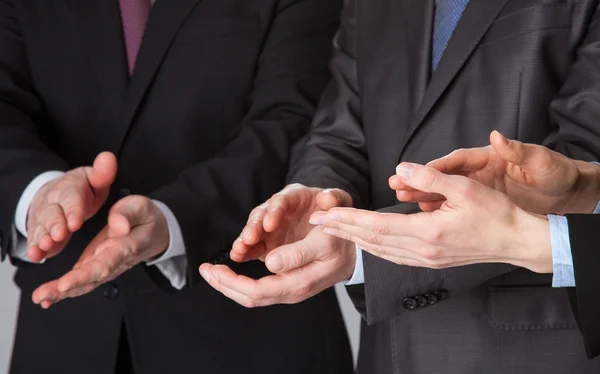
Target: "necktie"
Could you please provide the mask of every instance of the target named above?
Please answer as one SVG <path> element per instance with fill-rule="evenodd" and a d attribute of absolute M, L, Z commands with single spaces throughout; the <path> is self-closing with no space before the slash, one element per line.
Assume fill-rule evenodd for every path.
<path fill-rule="evenodd" d="M 454 31 L 465 9 L 469 2 L 469 0 L 437 0 L 434 24 L 433 44 L 432 55 L 432 71 L 436 70 L 443 54 Z"/>
<path fill-rule="evenodd" d="M 150 0 L 119 0 L 122 24 L 123 29 L 130 76 L 132 76 L 140 46 L 142 41 L 145 29 L 149 16 L 151 7 Z"/>

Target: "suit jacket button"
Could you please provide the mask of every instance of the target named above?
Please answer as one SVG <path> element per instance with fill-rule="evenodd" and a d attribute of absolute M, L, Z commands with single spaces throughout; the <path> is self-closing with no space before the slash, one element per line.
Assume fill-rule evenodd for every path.
<path fill-rule="evenodd" d="M 425 307 L 428 303 L 428 301 L 426 297 L 422 296 L 419 295 L 414 298 L 416 301 L 418 306 L 421 307 Z"/>
<path fill-rule="evenodd" d="M 132 194 L 132 192 L 130 189 L 126 188 L 121 188 L 118 192 L 117 196 L 119 200 L 124 198 Z"/>
<path fill-rule="evenodd" d="M 414 298 L 410 297 L 408 297 L 404 299 L 402 303 L 403 307 L 408 310 L 413 310 L 417 308 L 417 302 Z"/>
<path fill-rule="evenodd" d="M 434 294 L 438 300 L 439 301 L 445 300 L 448 296 L 448 292 L 445 290 L 440 290 L 436 292 L 434 292 Z"/>
<path fill-rule="evenodd" d="M 115 284 L 111 283 L 105 285 L 103 292 L 104 296 L 107 300 L 109 300 L 113 301 L 117 299 L 119 295 L 119 289 Z"/>
<path fill-rule="evenodd" d="M 425 294 L 424 296 L 427 300 L 427 302 L 429 305 L 433 305 L 437 303 L 438 299 L 434 294 Z"/>

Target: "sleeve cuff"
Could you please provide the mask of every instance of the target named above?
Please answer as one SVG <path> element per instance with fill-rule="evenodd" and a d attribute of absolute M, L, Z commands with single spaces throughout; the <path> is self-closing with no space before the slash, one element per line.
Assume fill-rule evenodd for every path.
<path fill-rule="evenodd" d="M 167 205 L 157 200 L 153 200 L 153 203 L 159 208 L 166 218 L 169 234 L 169 246 L 162 256 L 151 261 L 146 262 L 146 266 L 156 266 L 169 281 L 174 288 L 180 290 L 185 286 L 187 273 L 187 260 L 184 241 L 178 221 L 173 213 Z"/>
<path fill-rule="evenodd" d="M 66 173 L 58 171 L 49 171 L 41 174 L 34 178 L 25 189 L 18 202 L 14 222 L 16 230 L 24 237 L 27 238 L 27 216 L 31 202 L 40 188 L 50 181 L 63 176 Z"/>
<path fill-rule="evenodd" d="M 364 272 L 363 263 L 362 250 L 356 245 L 356 260 L 354 272 L 351 278 L 347 281 L 345 283 L 346 286 L 357 285 L 364 283 Z"/>
<path fill-rule="evenodd" d="M 568 222 L 566 217 L 553 215 L 548 215 L 550 226 L 551 245 L 552 249 L 553 267 L 553 287 L 557 288 L 568 287 L 575 287 L 575 280 L 573 260 L 568 227 Z"/>

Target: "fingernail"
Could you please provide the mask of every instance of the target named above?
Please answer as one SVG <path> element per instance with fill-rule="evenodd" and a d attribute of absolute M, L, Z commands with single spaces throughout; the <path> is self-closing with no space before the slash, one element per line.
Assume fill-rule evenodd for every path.
<path fill-rule="evenodd" d="M 215 271 L 211 270 L 210 273 L 209 277 L 213 278 L 216 282 L 219 282 L 219 277 L 217 273 Z"/>
<path fill-rule="evenodd" d="M 200 272 L 201 275 L 206 282 L 210 282 L 210 276 L 209 272 L 203 269 L 201 269 Z"/>
<path fill-rule="evenodd" d="M 268 267 L 271 272 L 276 273 L 282 270 L 283 270 L 283 260 L 281 255 L 280 254 L 276 254 L 271 256 L 270 256 L 268 260 Z"/>
<path fill-rule="evenodd" d="M 415 169 L 414 165 L 407 163 L 401 163 L 396 169 L 396 171 L 397 175 L 406 180 L 411 179 L 414 173 L 414 169 Z"/>
<path fill-rule="evenodd" d="M 53 226 L 51 229 L 51 236 L 53 240 L 58 236 L 60 232 L 58 231 L 60 230 L 59 226 Z"/>

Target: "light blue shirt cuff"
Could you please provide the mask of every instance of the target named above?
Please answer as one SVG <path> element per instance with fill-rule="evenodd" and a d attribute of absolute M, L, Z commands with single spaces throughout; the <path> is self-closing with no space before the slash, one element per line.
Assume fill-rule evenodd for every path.
<path fill-rule="evenodd" d="M 575 287 L 576 283 L 575 279 L 572 253 L 569 235 L 568 221 L 566 217 L 554 215 L 548 215 L 550 226 L 551 245 L 552 249 L 553 267 L 553 287 L 557 288 L 568 287 Z"/>
<path fill-rule="evenodd" d="M 594 214 L 600 214 L 600 202 L 599 202 L 593 213 Z"/>
<path fill-rule="evenodd" d="M 345 284 L 347 286 L 363 284 L 364 282 L 364 274 L 363 261 L 362 250 L 356 245 L 356 260 L 354 272 L 350 280 L 346 281 Z"/>

